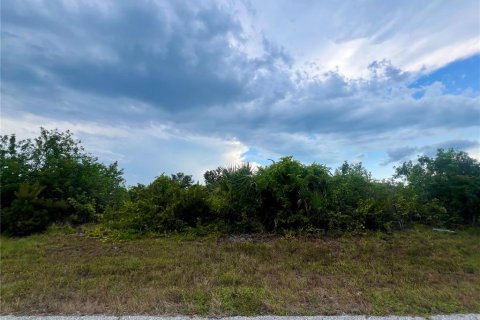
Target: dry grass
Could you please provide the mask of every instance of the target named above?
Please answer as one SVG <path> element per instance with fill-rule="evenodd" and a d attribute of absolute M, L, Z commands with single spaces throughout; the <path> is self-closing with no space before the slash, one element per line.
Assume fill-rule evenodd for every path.
<path fill-rule="evenodd" d="M 238 241 L 198 238 L 193 240 L 178 236 L 121 241 L 95 239 L 75 234 L 48 234 L 19 239 L 1 238 L 1 314 L 70 314 L 74 313 L 135 314 L 247 315 L 256 314 L 424 314 L 480 311 L 480 229 L 451 234 L 444 234 L 423 229 L 390 235 L 375 234 L 361 237 L 332 239 L 316 239 L 271 237 Z"/>

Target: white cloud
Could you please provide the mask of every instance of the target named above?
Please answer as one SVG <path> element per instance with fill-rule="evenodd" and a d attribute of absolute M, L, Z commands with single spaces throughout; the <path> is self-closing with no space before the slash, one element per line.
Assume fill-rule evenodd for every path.
<path fill-rule="evenodd" d="M 340 73 L 352 78 L 364 77 L 366 68 L 372 61 L 387 59 L 402 70 L 416 72 L 425 68 L 426 71 L 441 67 L 451 62 L 480 52 L 480 21 L 477 16 L 480 11 L 480 2 L 463 0 L 455 1 L 442 1 L 420 2 L 412 0 L 408 1 L 342 1 L 341 3 L 329 1 L 291 1 L 267 0 L 252 2 L 259 23 L 265 31 L 266 36 L 286 48 L 296 60 L 296 68 L 301 70 L 306 68 L 309 72 L 323 73 L 338 68 Z M 308 67 L 314 62 L 317 70 Z"/>
<path fill-rule="evenodd" d="M 238 165 L 246 162 L 244 154 L 249 148 L 236 139 L 225 139 L 189 133 L 173 128 L 168 125 L 152 122 L 140 126 L 114 125 L 89 121 L 70 121 L 44 117 L 28 113 L 21 113 L 14 116 L 2 116 L 1 123 L 1 135 L 15 133 L 18 139 L 32 138 L 38 136 L 40 126 L 50 130 L 57 129 L 63 131 L 70 130 L 81 140 L 87 152 L 91 152 L 103 161 L 108 162 L 118 161 L 121 168 L 125 168 L 126 183 L 133 184 L 138 182 L 149 183 L 154 177 L 163 173 L 170 174 L 181 172 L 193 175 L 196 180 L 203 182 L 203 173 L 219 166 L 229 166 Z M 258 163 L 252 163 L 255 167 Z"/>

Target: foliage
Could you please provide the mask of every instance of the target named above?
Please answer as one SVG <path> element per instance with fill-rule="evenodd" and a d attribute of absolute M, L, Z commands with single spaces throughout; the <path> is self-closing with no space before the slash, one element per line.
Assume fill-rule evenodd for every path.
<path fill-rule="evenodd" d="M 83 224 L 100 222 L 104 231 L 122 232 L 126 235 L 171 232 L 205 233 L 205 231 L 234 233 L 271 232 L 290 234 L 330 233 L 334 234 L 363 233 L 369 230 L 389 231 L 407 229 L 418 223 L 438 227 L 455 227 L 478 224 L 480 211 L 480 164 L 464 152 L 439 149 L 436 157 L 420 156 L 417 162 L 406 162 L 396 169 L 396 175 L 391 180 L 375 181 L 361 163 L 344 163 L 334 171 L 322 164 L 304 164 L 291 157 L 284 157 L 268 166 L 253 169 L 249 164 L 225 168 L 221 167 L 205 172 L 205 186 L 194 182 L 192 176 L 181 172 L 168 176 L 163 174 L 147 185 L 138 184 L 127 189 L 123 187 L 122 171 L 116 163 L 105 165 L 86 152 L 70 133 L 42 129 L 38 138 L 18 141 L 14 135 L 2 137 L 0 142 L 2 219 L 1 223 L 2 231 L 13 235 L 23 235 L 44 230 L 53 223 Z"/>
<path fill-rule="evenodd" d="M 43 231 L 48 224 L 48 212 L 42 205 L 42 200 L 39 196 L 44 187 L 40 187 L 38 184 L 34 185 L 23 183 L 20 186 L 18 191 L 14 192 L 15 197 L 10 206 L 2 211 L 2 223 L 8 226 L 9 231 L 12 233 L 22 235 L 37 231 Z"/>
<path fill-rule="evenodd" d="M 423 217 L 428 222 L 438 222 L 453 226 L 461 224 L 478 224 L 480 215 L 480 163 L 476 160 L 469 157 L 467 153 L 460 151 L 439 149 L 435 158 L 424 156 L 418 158 L 418 163 L 407 162 L 396 169 L 396 177 L 402 178 L 408 182 L 409 186 L 419 198 L 421 202 L 426 208 Z"/>
<path fill-rule="evenodd" d="M 56 130 L 51 131 L 41 128 L 40 136 L 36 138 L 17 141 L 15 135 L 3 136 L 0 141 L 0 167 L 2 215 L 1 227 L 3 232 L 14 234 L 27 234 L 31 232 L 44 230 L 49 224 L 55 222 L 68 221 L 74 223 L 83 223 L 95 220 L 96 212 L 102 212 L 108 204 L 121 204 L 124 190 L 122 172 L 116 163 L 107 166 L 101 163 L 94 157 L 84 151 L 80 144 L 69 131 L 63 132 Z"/>
<path fill-rule="evenodd" d="M 119 206 L 110 206 L 101 217 L 101 221 L 106 225 L 112 228 L 134 233 L 177 231 L 182 231 L 188 226 L 192 227 L 205 222 L 209 220 L 209 207 L 207 203 L 207 195 L 205 187 L 197 184 L 184 183 L 191 180 L 191 176 L 186 176 L 182 173 L 170 177 L 163 175 L 157 177 L 152 183 L 147 186 L 139 185 L 130 189 L 128 193 L 129 199 Z"/>
<path fill-rule="evenodd" d="M 267 231 L 278 231 L 284 229 L 295 229 L 309 227 L 312 217 L 324 214 L 324 202 L 330 179 L 329 172 L 326 167 L 315 164 L 309 166 L 305 166 L 291 157 L 283 157 L 279 162 L 275 162 L 270 166 L 260 169 L 257 175 L 258 186 L 261 197 L 261 208 L 259 214 L 259 219 Z"/>
<path fill-rule="evenodd" d="M 258 194 L 254 173 L 250 165 L 245 165 L 228 168 L 220 168 L 215 171 L 215 177 L 209 180 L 209 171 L 205 175 L 206 180 L 209 181 L 208 185 L 208 189 L 210 193 L 209 202 L 213 215 L 221 225 L 226 227 L 227 231 L 236 232 L 249 232 L 258 230 L 259 226 L 256 220 L 256 215 L 259 203 Z"/>

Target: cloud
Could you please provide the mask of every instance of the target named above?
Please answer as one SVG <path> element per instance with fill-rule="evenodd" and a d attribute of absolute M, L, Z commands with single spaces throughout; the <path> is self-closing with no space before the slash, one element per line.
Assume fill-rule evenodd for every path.
<path fill-rule="evenodd" d="M 391 163 L 403 161 L 410 159 L 413 155 L 426 155 L 431 157 L 435 155 L 438 149 L 442 149 L 446 150 L 452 148 L 458 150 L 478 150 L 480 147 L 480 142 L 472 140 L 450 140 L 430 145 L 426 145 L 418 147 L 412 147 L 408 146 L 390 149 L 387 151 L 388 159 L 381 165 L 386 165 Z"/>
<path fill-rule="evenodd" d="M 439 68 L 453 61 L 479 53 L 480 36 L 478 32 L 480 25 L 478 14 L 480 7 L 480 2 L 464 0 L 456 1 L 454 5 L 447 1 L 436 1 L 419 5 L 418 1 L 384 1 L 368 0 L 360 2 L 356 1 L 344 1 L 340 4 L 329 1 L 309 1 L 268 0 L 253 2 L 259 22 L 267 37 L 285 46 L 296 61 L 295 65 L 299 68 L 309 67 L 309 72 L 318 74 L 338 68 L 341 73 L 352 78 L 362 77 L 365 73 L 366 68 L 372 61 L 388 59 L 403 70 L 414 72 Z"/>
<path fill-rule="evenodd" d="M 480 98 L 478 94 L 473 96 L 456 95 L 445 93 L 441 84 L 435 83 L 424 88 L 426 94 L 420 99 L 414 97 L 415 89 L 409 88 L 408 75 L 404 75 L 401 71 L 389 66 L 382 76 L 375 76 L 370 79 L 350 79 L 333 72 L 325 74 L 323 78 L 306 79 L 302 82 L 284 99 L 268 106 L 259 106 L 258 109 L 268 108 L 268 112 L 260 110 L 251 117 L 261 117 L 264 125 L 274 130 L 284 132 L 310 134 L 338 134 L 357 140 L 366 136 L 375 135 L 379 136 L 408 128 L 419 130 L 439 128 L 464 128 L 478 126 L 480 111 Z"/>
<path fill-rule="evenodd" d="M 128 184 L 143 183 L 148 183 L 155 177 L 163 173 L 170 174 L 181 172 L 192 175 L 198 181 L 203 182 L 203 175 L 205 171 L 221 166 L 231 166 L 246 162 L 244 155 L 248 150 L 247 146 L 235 139 L 224 139 L 200 135 L 182 131 L 153 121 L 140 127 L 125 125 L 112 125 L 90 121 L 77 121 L 61 120 L 43 117 L 28 113 L 20 113 L 14 117 L 2 116 L 1 133 L 6 134 L 15 133 L 18 139 L 24 139 L 38 136 L 40 126 L 50 130 L 56 129 L 72 131 L 77 139 L 81 140 L 87 151 L 99 157 L 99 160 L 110 163 L 118 160 L 121 167 L 125 168 L 125 176 Z"/>
<path fill-rule="evenodd" d="M 439 75 L 460 70 L 466 73 L 478 64 L 478 59 L 463 60 L 430 74 L 427 80 L 421 76 L 427 71 L 479 51 L 472 45 L 480 38 L 473 28 L 479 21 L 472 16 L 473 2 L 462 2 L 454 6 L 443 3 L 430 4 L 419 10 L 415 2 L 383 3 L 366 1 L 361 8 L 357 4 L 309 3 L 235 2 L 218 1 L 187 3 L 172 1 L 35 1 L 20 0 L 2 2 L 1 64 L 2 132 L 34 136 L 39 126 L 72 130 L 80 136 L 91 150 L 106 161 L 117 159 L 126 170 L 129 182 L 146 181 L 163 172 L 187 171 L 200 180 L 204 170 L 244 161 L 261 162 L 266 159 L 290 154 L 305 162 L 315 161 L 334 166 L 342 161 L 361 158 L 383 173 L 384 165 L 407 158 L 445 141 L 456 142 L 459 148 L 472 150 L 473 144 L 461 144 L 460 141 L 477 142 L 480 120 L 480 93 L 466 81 L 452 91 Z M 448 16 L 449 12 L 456 16 L 465 15 L 460 22 Z"/>
<path fill-rule="evenodd" d="M 241 25 L 229 8 L 213 2 L 190 4 L 179 2 L 139 1 L 134 3 L 109 1 L 93 2 L 78 6 L 78 2 L 55 1 L 6 1 L 2 9 L 2 67 L 2 77 L 8 84 L 19 85 L 32 89 L 59 86 L 114 98 L 127 97 L 149 103 L 157 107 L 174 111 L 203 106 L 255 100 L 265 78 L 284 77 L 279 67 L 288 63 L 288 58 L 282 50 L 265 42 L 262 56 L 250 58 L 242 49 L 246 44 Z"/>

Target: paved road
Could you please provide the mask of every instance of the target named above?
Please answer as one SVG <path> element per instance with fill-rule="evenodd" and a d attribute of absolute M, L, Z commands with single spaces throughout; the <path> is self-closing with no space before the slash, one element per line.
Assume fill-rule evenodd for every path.
<path fill-rule="evenodd" d="M 0 316 L 0 320 L 38 320 L 42 319 L 51 320 L 427 320 L 422 317 L 398 316 L 388 316 L 384 317 L 374 316 L 352 316 L 348 315 L 342 316 L 270 316 L 244 317 L 209 318 L 189 317 L 147 316 L 105 316 L 101 315 L 89 316 L 12 316 L 7 315 L 3 316 Z M 480 320 L 480 314 L 454 314 L 450 315 L 439 315 L 428 317 L 432 320 Z"/>

